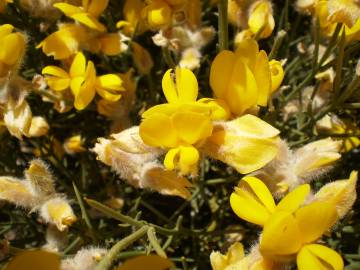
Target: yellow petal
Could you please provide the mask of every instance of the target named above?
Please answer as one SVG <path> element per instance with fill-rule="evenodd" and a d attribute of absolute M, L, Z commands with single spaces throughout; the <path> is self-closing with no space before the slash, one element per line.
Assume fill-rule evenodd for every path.
<path fill-rule="evenodd" d="M 178 110 L 178 106 L 171 104 L 159 104 L 161 105 L 156 105 L 152 107 L 147 110 L 142 114 L 142 118 L 144 118 L 144 119 L 149 117 L 153 114 L 162 114 L 167 115 L 169 116 L 173 114 Z"/>
<path fill-rule="evenodd" d="M 145 144 L 150 146 L 161 147 L 167 147 L 171 148 L 177 146 L 178 138 L 173 125 L 173 122 L 170 117 L 162 114 L 153 114 L 141 122 L 139 132 L 141 137 Z"/>
<path fill-rule="evenodd" d="M 230 197 L 230 203 L 233 210 L 239 217 L 245 220 L 255 224 L 263 226 L 270 217 L 275 209 L 275 203 L 272 196 L 270 192 L 262 181 L 254 177 L 245 177 L 240 182 L 239 186 L 235 188 L 235 192 L 232 193 Z"/>
<path fill-rule="evenodd" d="M 13 33 L 4 37 L 1 41 L 1 45 L 2 47 L 0 51 L 0 61 L 8 65 L 13 65 L 19 61 L 23 54 L 25 45 L 25 40 L 23 36 L 19 33 Z"/>
<path fill-rule="evenodd" d="M 125 90 L 123 87 L 123 82 L 121 78 L 118 75 L 114 74 L 108 74 L 104 75 L 97 77 L 96 82 L 96 87 L 117 92 L 119 91 L 123 91 Z"/>
<path fill-rule="evenodd" d="M 87 12 L 88 12 L 94 16 L 94 17 L 98 17 L 101 15 L 108 5 L 109 0 L 90 0 L 90 2 L 87 8 Z"/>
<path fill-rule="evenodd" d="M 190 112 L 177 112 L 172 117 L 173 125 L 180 139 L 185 142 L 189 144 L 194 144 L 210 136 L 212 132 L 212 124 L 210 118 L 201 114 Z"/>
<path fill-rule="evenodd" d="M 296 221 L 292 214 L 284 211 L 276 211 L 266 223 L 264 227 L 261 239 L 260 246 L 260 250 L 262 254 L 266 257 L 271 258 L 276 260 L 277 256 L 291 255 L 297 253 L 301 247 L 302 244 L 301 235 Z"/>
<path fill-rule="evenodd" d="M 297 256 L 297 265 L 299 270 L 306 270 L 310 269 L 315 270 L 322 270 L 329 269 L 330 265 L 332 270 L 344 270 L 344 265 L 343 261 L 341 257 L 338 253 L 331 249 L 321 245 L 315 244 L 310 244 L 312 245 L 307 245 L 303 247 L 300 251 Z"/>
<path fill-rule="evenodd" d="M 234 53 L 230 51 L 224 50 L 217 55 L 212 63 L 210 73 L 210 85 L 214 93 L 215 97 L 223 99 L 225 98 L 229 87 L 229 82 L 232 75 L 234 66 L 236 61 L 236 58 Z"/>
<path fill-rule="evenodd" d="M 47 84 L 50 88 L 51 89 L 57 91 L 62 91 L 68 88 L 69 88 L 70 84 L 70 78 L 60 78 L 52 77 L 48 77 L 45 79 Z"/>
<path fill-rule="evenodd" d="M 233 121 L 236 126 L 237 131 L 239 135 L 257 138 L 268 138 L 278 136 L 280 133 L 280 131 L 272 126 L 266 122 L 255 116 L 250 114 L 249 114 L 242 116 L 234 120 Z"/>
<path fill-rule="evenodd" d="M 352 171 L 350 175 L 349 179 L 343 180 L 338 180 L 334 182 L 327 184 L 320 189 L 315 195 L 315 199 L 321 201 L 329 201 L 333 202 L 336 206 L 337 211 L 340 219 L 350 210 L 354 203 L 356 199 L 356 185 L 358 178 L 358 171 Z"/>
<path fill-rule="evenodd" d="M 216 125 L 210 138 L 205 143 L 203 147 L 204 152 L 214 158 L 222 161 L 233 167 L 242 174 L 246 174 L 259 169 L 264 166 L 274 158 L 278 152 L 279 148 L 279 140 L 277 136 L 279 131 L 257 117 L 250 115 L 246 115 L 231 121 Z"/>
<path fill-rule="evenodd" d="M 180 170 L 183 174 L 187 174 L 191 173 L 196 170 L 197 165 L 199 158 L 199 153 L 197 149 L 192 146 L 182 146 L 181 148 L 180 146 L 179 164 Z"/>
<path fill-rule="evenodd" d="M 61 78 L 69 78 L 69 77 L 68 73 L 64 70 L 56 66 L 45 66 L 47 67 L 43 68 L 42 73 L 44 75 L 50 75 Z"/>
<path fill-rule="evenodd" d="M 310 192 L 310 185 L 306 184 L 299 186 L 286 195 L 278 204 L 276 210 L 279 211 L 287 211 L 291 213 L 297 210 L 304 202 L 306 198 Z"/>
<path fill-rule="evenodd" d="M 174 170 L 176 168 L 179 152 L 180 152 L 180 148 L 172 148 L 174 149 L 170 149 L 165 156 L 164 161 L 164 165 L 167 170 Z"/>
<path fill-rule="evenodd" d="M 9 24 L 2 24 L 4 25 L 0 25 L 0 40 L 9 34 L 12 33 L 12 32 L 14 28 L 15 27 Z"/>
<path fill-rule="evenodd" d="M 79 7 L 66 3 L 55 3 L 53 6 L 63 12 L 66 16 L 70 16 L 74 14 L 83 12 L 83 10 Z"/>
<path fill-rule="evenodd" d="M 105 55 L 112 56 L 118 55 L 122 50 L 122 46 L 120 36 L 117 34 L 108 34 L 104 36 L 103 36 L 99 39 L 101 46 L 101 50 Z"/>
<path fill-rule="evenodd" d="M 111 102 L 115 102 L 119 100 L 122 96 L 122 94 L 115 94 L 105 89 L 101 88 L 97 88 L 96 90 L 99 95 L 104 99 Z"/>
<path fill-rule="evenodd" d="M 92 73 L 92 76 L 82 77 L 77 77 L 71 80 L 71 84 L 70 86 L 75 98 L 74 105 L 77 110 L 81 110 L 85 108 L 92 101 L 94 97 L 96 92 L 95 89 L 95 78 L 93 62 L 89 61 L 87 69 L 87 73 Z"/>
<path fill-rule="evenodd" d="M 255 65 L 255 70 L 254 74 L 258 88 L 259 92 L 258 101 L 257 99 L 257 104 L 261 106 L 267 106 L 271 91 L 271 76 L 269 63 L 267 55 L 264 51 L 260 51 L 257 57 Z"/>
<path fill-rule="evenodd" d="M 275 207 L 275 202 L 273 198 L 271 193 L 265 184 L 259 179 L 255 177 L 250 176 L 246 176 L 241 180 L 246 182 L 251 188 L 252 192 L 254 192 L 263 205 L 267 208 L 270 213 L 272 213 L 275 211 L 276 205 Z"/>
<path fill-rule="evenodd" d="M 252 11 L 249 17 L 248 22 L 249 27 L 251 31 L 255 34 L 259 33 L 261 30 L 261 34 L 260 37 L 263 38 L 270 36 L 274 28 L 275 24 L 273 16 L 272 16 L 270 3 L 267 1 L 260 1 L 256 3 L 255 3 Z"/>
<path fill-rule="evenodd" d="M 86 71 L 86 59 L 83 53 L 82 52 L 78 52 L 80 53 L 77 53 L 71 65 L 69 73 L 72 78 L 80 76 L 84 76 Z"/>
<path fill-rule="evenodd" d="M 302 236 L 303 243 L 310 243 L 316 240 L 321 237 L 324 233 L 332 227 L 336 221 L 338 217 L 334 203 L 322 202 L 314 202 L 299 209 L 295 213 L 295 218 Z"/>
<path fill-rule="evenodd" d="M 257 42 L 253 39 L 244 39 L 243 41 L 237 44 L 237 47 L 235 52 L 236 56 L 237 59 L 241 57 L 242 62 L 246 65 L 253 71 L 255 71 L 255 68 L 258 55 L 259 51 L 259 46 Z"/>
<path fill-rule="evenodd" d="M 229 87 L 226 93 L 226 97 L 225 98 L 229 106 L 232 113 L 236 115 L 241 115 L 248 109 L 252 107 L 256 106 L 258 98 L 258 89 L 255 78 L 253 73 L 248 66 L 244 64 L 240 57 L 238 58 L 234 66 L 234 72 L 233 72 L 229 83 Z"/>
<path fill-rule="evenodd" d="M 195 76 L 192 71 L 187 69 L 181 68 L 176 68 L 175 73 L 175 78 L 173 79 L 171 74 L 174 70 L 168 70 L 164 75 L 162 82 L 162 86 L 164 94 L 166 98 L 169 103 L 185 102 L 189 102 L 196 101 L 198 93 L 198 85 L 197 80 Z"/>
<path fill-rule="evenodd" d="M 206 104 L 210 107 L 211 112 L 211 116 L 210 116 L 212 120 L 228 120 L 226 119 L 230 118 L 231 114 L 230 110 L 227 104 L 224 100 L 220 99 L 203 98 L 199 100 L 196 102 Z"/>
<path fill-rule="evenodd" d="M 79 22 L 83 24 L 92 29 L 96 30 L 100 32 L 104 32 L 106 31 L 106 27 L 101 23 L 93 16 L 91 14 L 85 13 L 77 13 L 72 15 L 68 17 L 70 17 Z"/>
<path fill-rule="evenodd" d="M 284 71 L 282 66 L 280 62 L 275 60 L 272 60 L 268 63 L 270 64 L 271 80 L 271 93 L 272 93 L 277 90 L 280 86 L 283 80 L 284 76 Z"/>

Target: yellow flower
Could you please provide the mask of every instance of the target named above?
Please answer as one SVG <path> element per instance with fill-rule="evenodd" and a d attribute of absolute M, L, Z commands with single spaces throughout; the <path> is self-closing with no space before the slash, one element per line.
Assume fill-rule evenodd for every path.
<path fill-rule="evenodd" d="M 85 25 L 90 28 L 105 33 L 106 29 L 104 25 L 98 21 L 98 18 L 103 12 L 106 8 L 108 4 L 108 0 L 83 0 L 81 7 L 76 6 L 66 3 L 57 3 L 53 5 L 63 12 L 67 16 Z"/>
<path fill-rule="evenodd" d="M 171 7 L 166 0 L 153 0 L 143 8 L 141 13 L 142 17 L 142 18 L 149 27 L 153 29 L 160 29 L 170 25 L 172 17 L 172 11 Z"/>
<path fill-rule="evenodd" d="M 122 81 L 120 77 L 114 74 L 108 74 L 96 77 L 96 71 L 93 62 L 91 61 L 86 62 L 85 56 L 80 52 L 75 57 L 70 67 L 69 73 L 59 67 L 53 66 L 48 66 L 43 69 L 42 74 L 48 75 L 46 78 L 46 82 L 52 90 L 58 91 L 62 91 L 70 88 L 75 98 L 74 105 L 76 109 L 81 110 L 85 108 L 93 99 L 96 92 L 105 99 L 111 101 L 116 101 L 120 99 L 121 95 L 119 92 L 123 91 Z"/>
<path fill-rule="evenodd" d="M 13 3 L 13 0 L 0 0 L 0 13 L 3 13 L 5 10 L 7 4 L 9 3 Z"/>
<path fill-rule="evenodd" d="M 63 25 L 60 25 L 59 30 L 53 33 L 44 39 L 36 48 L 42 48 L 43 52 L 48 56 L 52 56 L 56 59 L 66 59 L 77 53 L 80 49 L 82 43 L 86 42 L 88 40 L 87 33 L 86 29 L 80 25 L 72 24 L 67 24 Z"/>
<path fill-rule="evenodd" d="M 265 38 L 269 37 L 272 33 L 275 26 L 274 16 L 273 18 L 271 3 L 267 0 L 262 0 L 255 2 L 250 8 L 249 14 L 248 25 L 250 30 L 253 34 L 257 34 L 260 33 L 260 38 Z"/>
<path fill-rule="evenodd" d="M 254 177 L 245 177 L 231 195 L 230 200 L 231 206 L 236 214 L 241 218 L 264 227 L 260 242 L 259 250 L 264 257 L 275 262 L 288 262 L 297 258 L 298 269 L 302 270 L 309 269 L 324 269 L 326 265 L 332 266 L 332 269 L 339 270 L 343 269 L 343 261 L 339 254 L 332 250 L 322 245 L 312 244 L 317 240 L 327 231 L 331 228 L 338 219 L 335 201 L 314 201 L 307 205 L 303 206 L 305 200 L 311 189 L 308 184 L 301 185 L 287 195 L 276 205 L 274 200 L 270 192 L 262 181 Z"/>
<path fill-rule="evenodd" d="M 280 85 L 283 78 L 283 73 L 281 65 L 273 61 L 270 64 L 265 51 L 259 51 L 258 43 L 250 38 L 239 43 L 235 53 L 225 50 L 217 55 L 212 64 L 210 74 L 210 84 L 214 92 L 215 97 L 225 100 L 234 115 L 242 115 L 248 110 L 257 106 L 267 106 L 270 95 Z M 274 87 L 271 85 L 273 80 Z"/>
<path fill-rule="evenodd" d="M 1 46 L 0 55 L 0 77 L 4 77 L 8 72 L 17 68 L 22 58 L 25 51 L 25 38 L 23 34 L 17 33 L 13 33 L 14 27 L 9 24 L 0 25 L 0 42 Z"/>
<path fill-rule="evenodd" d="M 146 31 L 146 27 L 144 23 L 141 19 L 141 13 L 142 9 L 146 6 L 143 0 L 126 0 L 124 4 L 123 11 L 123 13 L 125 20 L 120 21 L 116 24 L 117 28 L 121 28 L 124 30 L 125 34 L 129 36 L 133 34 L 135 30 L 140 34 Z"/>
<path fill-rule="evenodd" d="M 182 173 L 186 174 L 195 172 L 199 158 L 199 153 L 195 146 L 202 144 L 201 143 L 212 134 L 211 107 L 207 105 L 196 102 L 198 91 L 198 84 L 195 75 L 189 70 L 180 68 L 176 68 L 174 77 L 172 74 L 172 70 L 168 70 L 164 75 L 162 83 L 164 93 L 166 98 L 169 103 L 155 106 L 143 113 L 143 120 L 140 126 L 140 136 L 147 145 L 168 149 L 164 162 L 165 167 L 170 170 L 179 168 Z"/>

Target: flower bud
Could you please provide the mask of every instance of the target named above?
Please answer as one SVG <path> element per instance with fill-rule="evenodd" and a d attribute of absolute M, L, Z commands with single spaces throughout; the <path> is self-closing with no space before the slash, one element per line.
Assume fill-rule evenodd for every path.
<path fill-rule="evenodd" d="M 113 134 L 111 139 L 100 138 L 93 151 L 97 154 L 99 160 L 113 168 L 120 176 L 123 179 L 133 186 L 141 188 L 147 188 L 155 190 L 162 194 L 168 195 L 179 196 L 185 198 L 189 198 L 190 194 L 187 188 L 191 186 L 190 182 L 185 178 L 177 175 L 175 171 L 171 171 L 165 170 L 164 166 L 157 160 L 164 152 L 159 148 L 146 146 L 139 135 L 139 127 L 133 127 L 117 134 Z"/>
<path fill-rule="evenodd" d="M 74 223 L 77 219 L 73 212 L 73 211 L 69 203 L 65 198 L 59 197 L 54 198 L 47 201 L 41 206 L 40 211 L 40 216 L 48 223 L 53 224 L 61 231 L 65 230 Z"/>
<path fill-rule="evenodd" d="M 80 153 L 86 151 L 86 148 L 83 147 L 83 143 L 84 143 L 83 139 L 81 135 L 76 135 L 66 139 L 66 140 L 63 145 L 65 152 L 71 155 L 78 153 Z"/>
<path fill-rule="evenodd" d="M 31 123 L 28 136 L 31 137 L 40 137 L 46 135 L 48 132 L 50 127 L 49 126 L 47 122 L 44 117 L 38 116 L 37 117 L 33 117 Z"/>

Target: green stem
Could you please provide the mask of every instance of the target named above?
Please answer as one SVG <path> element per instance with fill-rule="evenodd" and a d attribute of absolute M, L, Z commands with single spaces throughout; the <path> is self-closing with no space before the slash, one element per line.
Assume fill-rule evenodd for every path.
<path fill-rule="evenodd" d="M 168 47 L 164 47 L 162 51 L 163 51 L 163 53 L 164 59 L 166 63 L 169 67 L 169 68 L 173 68 L 172 69 L 176 67 L 176 64 L 173 59 L 171 55 L 171 53 Z"/>
<path fill-rule="evenodd" d="M 155 251 L 160 257 L 167 258 L 167 256 L 165 252 L 162 248 L 160 244 L 159 245 L 159 240 L 157 238 L 155 233 L 155 229 L 152 227 L 150 227 L 147 232 L 147 235 L 150 242 Z"/>
<path fill-rule="evenodd" d="M 133 243 L 145 235 L 149 228 L 149 227 L 145 225 L 130 235 L 126 237 L 114 245 L 99 263 L 96 267 L 95 270 L 108 270 L 112 264 L 115 259 L 116 261 L 118 254 L 119 256 L 120 251 L 126 248 Z"/>
<path fill-rule="evenodd" d="M 280 30 L 277 34 L 276 38 L 275 39 L 273 46 L 269 55 L 269 60 L 274 59 L 276 56 L 278 52 L 278 51 L 282 44 L 287 34 L 287 32 L 283 30 Z"/>
<path fill-rule="evenodd" d="M 85 222 L 90 232 L 90 234 L 93 240 L 97 240 L 93 227 L 91 223 L 85 207 L 84 204 L 82 197 L 75 183 L 73 181 L 73 186 L 78 203 L 79 204 L 82 216 L 82 218 Z"/>
<path fill-rule="evenodd" d="M 220 0 L 218 4 L 219 20 L 218 18 L 219 45 L 219 49 L 220 51 L 229 49 L 228 48 L 228 0 Z"/>

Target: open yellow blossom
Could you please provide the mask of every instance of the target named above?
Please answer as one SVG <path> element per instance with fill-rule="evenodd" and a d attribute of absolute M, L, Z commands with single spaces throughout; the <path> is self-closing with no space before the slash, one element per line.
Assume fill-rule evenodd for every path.
<path fill-rule="evenodd" d="M 281 84 L 283 77 L 283 73 L 281 65 L 273 60 L 270 65 L 267 55 L 263 50 L 259 51 L 257 41 L 249 39 L 250 40 L 244 40 L 239 44 L 235 53 L 225 50 L 217 55 L 212 64 L 210 74 L 210 84 L 213 90 L 215 97 L 225 100 L 234 115 L 242 115 L 248 110 L 257 106 L 267 106 L 270 95 Z"/>
<path fill-rule="evenodd" d="M 20 33 L 14 32 L 14 27 L 9 24 L 0 25 L 0 42 L 1 46 L 0 55 L 0 77 L 4 77 L 8 72 L 17 68 L 25 51 L 25 37 Z"/>
<path fill-rule="evenodd" d="M 70 67 L 69 73 L 59 67 L 53 66 L 48 66 L 43 69 L 42 73 L 47 75 L 46 80 L 47 83 L 52 90 L 58 91 L 62 91 L 70 88 L 75 98 L 74 105 L 76 109 L 81 110 L 85 108 L 93 99 L 96 92 L 105 99 L 111 101 L 117 101 L 122 97 L 120 92 L 124 90 L 122 86 L 122 81 L 120 77 L 114 74 L 108 74 L 97 77 L 95 67 L 92 61 L 86 62 L 85 56 L 80 52 L 75 57 Z"/>
<path fill-rule="evenodd" d="M 98 17 L 103 13 L 107 6 L 109 1 L 107 0 L 83 0 L 81 7 L 76 6 L 66 3 L 57 3 L 53 5 L 63 12 L 67 16 L 85 25 L 90 28 L 105 33 L 106 29 L 104 25 L 98 21 Z"/>
<path fill-rule="evenodd" d="M 198 85 L 196 77 L 189 69 L 176 68 L 174 77 L 172 77 L 172 70 L 168 70 L 164 75 L 162 83 L 164 93 L 166 98 L 169 103 L 158 105 L 143 113 L 143 120 L 140 126 L 140 136 L 146 144 L 155 147 L 160 147 L 168 150 L 164 162 L 165 167 L 170 170 L 179 168 L 182 173 L 186 174 L 195 172 L 199 158 L 199 153 L 196 146 L 200 144 L 212 134 L 211 107 L 207 105 L 196 102 L 198 91 Z"/>
<path fill-rule="evenodd" d="M 270 192 L 262 181 L 254 177 L 244 177 L 229 199 L 233 209 L 238 216 L 250 222 L 263 226 L 263 232 L 260 239 L 259 250 L 263 257 L 278 262 L 290 262 L 296 258 L 299 270 L 312 269 L 324 269 L 328 264 L 332 269 L 339 270 L 343 269 L 343 262 L 341 256 L 334 251 L 322 245 L 315 244 L 316 241 L 335 224 L 339 217 L 336 205 L 341 200 L 315 200 L 303 206 L 306 198 L 310 191 L 310 187 L 306 184 L 300 186 L 288 194 L 276 205 Z"/>
<path fill-rule="evenodd" d="M 0 0 L 0 13 L 3 13 L 5 10 L 7 4 L 9 3 L 13 3 L 13 0 Z"/>

